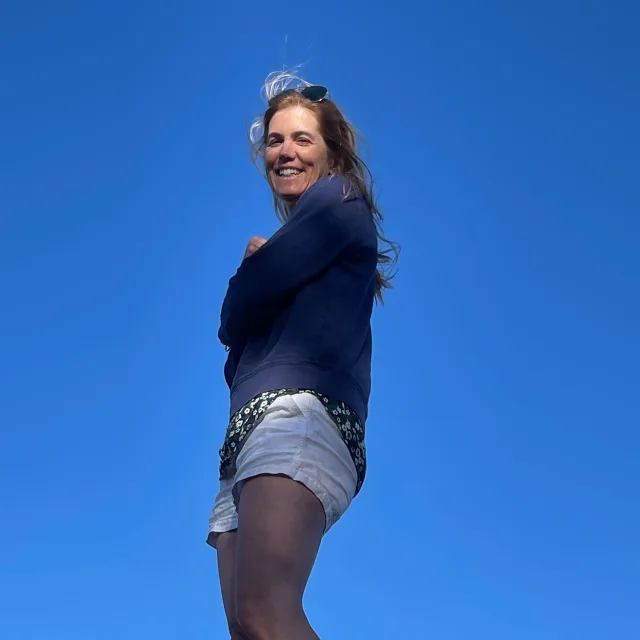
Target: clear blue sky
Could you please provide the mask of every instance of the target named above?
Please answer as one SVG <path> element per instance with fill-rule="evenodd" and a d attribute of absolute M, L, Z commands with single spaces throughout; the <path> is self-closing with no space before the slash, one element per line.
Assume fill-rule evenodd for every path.
<path fill-rule="evenodd" d="M 638 10 L 631 2 L 460 2 L 374 4 L 360 0 L 283 4 L 118 0 L 107 2 L 2 2 L 0 26 L 0 488 L 0 637 L 10 640 L 164 640 L 227 637 L 217 588 L 215 553 L 205 545 L 208 516 L 217 485 L 217 451 L 226 425 L 227 397 L 216 333 L 221 299 L 250 234 L 270 235 L 277 227 L 267 188 L 249 161 L 245 130 L 262 106 L 258 90 L 266 73 L 285 64 L 304 63 L 308 79 L 325 85 L 368 139 L 388 234 L 404 247 L 397 287 L 374 315 L 375 347 L 367 483 L 349 513 L 326 539 L 307 594 L 308 612 L 323 639 L 505 640 L 637 640 L 640 636 L 640 257 Z"/>

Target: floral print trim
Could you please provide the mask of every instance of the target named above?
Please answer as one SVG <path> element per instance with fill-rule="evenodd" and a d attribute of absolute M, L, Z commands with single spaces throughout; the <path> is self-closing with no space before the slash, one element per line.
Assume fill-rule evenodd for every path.
<path fill-rule="evenodd" d="M 232 477 L 236 471 L 236 459 L 244 443 L 257 425 L 261 417 L 276 399 L 285 395 L 295 395 L 303 393 L 310 393 L 318 398 L 336 425 L 348 449 L 355 466 L 357 474 L 356 494 L 361 490 L 366 473 L 366 450 L 364 441 L 365 431 L 364 425 L 355 412 L 347 404 L 332 399 L 313 390 L 299 389 L 281 389 L 273 391 L 264 392 L 253 398 L 233 415 L 228 426 L 223 444 L 219 452 L 220 458 L 220 480 Z"/>

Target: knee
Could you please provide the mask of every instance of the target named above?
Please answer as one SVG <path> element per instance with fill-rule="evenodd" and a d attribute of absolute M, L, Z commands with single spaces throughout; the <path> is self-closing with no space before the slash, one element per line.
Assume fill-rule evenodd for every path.
<path fill-rule="evenodd" d="M 283 636 L 283 632 L 287 629 L 290 616 L 286 611 L 280 610 L 271 603 L 250 599 L 239 598 L 236 602 L 236 621 L 239 628 L 244 635 L 240 636 L 243 640 L 280 640 Z"/>
<path fill-rule="evenodd" d="M 228 628 L 230 636 L 230 640 L 248 640 L 248 638 L 244 631 L 240 625 L 238 620 L 234 619 L 235 620 L 228 620 Z"/>
<path fill-rule="evenodd" d="M 269 632 L 269 621 L 267 613 L 263 607 L 257 606 L 254 603 L 239 601 L 236 608 L 236 621 L 237 628 L 243 635 L 237 637 L 243 640 L 269 640 L 273 637 Z"/>

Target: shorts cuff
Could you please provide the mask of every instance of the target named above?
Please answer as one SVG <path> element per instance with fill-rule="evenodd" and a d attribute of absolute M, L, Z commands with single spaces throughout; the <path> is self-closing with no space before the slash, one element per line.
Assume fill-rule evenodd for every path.
<path fill-rule="evenodd" d="M 232 517 L 217 521 L 210 525 L 209 531 L 206 542 L 210 547 L 216 548 L 217 535 L 235 530 L 238 526 L 238 517 L 236 515 Z"/>
<path fill-rule="evenodd" d="M 303 485 L 316 496 L 323 508 L 325 516 L 325 524 L 324 533 L 326 534 L 341 516 L 335 502 L 331 497 L 323 486 L 310 476 L 304 472 L 297 469 L 285 468 L 287 469 L 275 469 L 271 466 L 264 466 L 254 469 L 248 470 L 239 476 L 234 484 L 233 491 L 234 500 L 237 502 L 237 498 L 239 494 L 238 486 L 250 479 L 257 476 L 266 475 L 276 475 L 285 476 Z"/>

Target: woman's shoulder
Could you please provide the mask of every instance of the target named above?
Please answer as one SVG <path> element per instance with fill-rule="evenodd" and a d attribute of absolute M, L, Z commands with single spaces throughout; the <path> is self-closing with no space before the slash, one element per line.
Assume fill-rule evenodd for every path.
<path fill-rule="evenodd" d="M 364 197 L 356 186 L 346 177 L 339 175 L 331 175 L 322 178 L 309 188 L 309 195 L 308 208 L 317 212 L 326 224 L 332 224 L 343 233 L 352 238 L 352 241 L 360 245 L 375 248 L 377 253 L 377 232 L 374 217 Z"/>
<path fill-rule="evenodd" d="M 322 207 L 338 205 L 349 202 L 356 199 L 363 199 L 357 187 L 347 178 L 341 175 L 329 175 L 321 178 L 309 187 L 301 199 L 308 206 L 314 206 Z"/>

